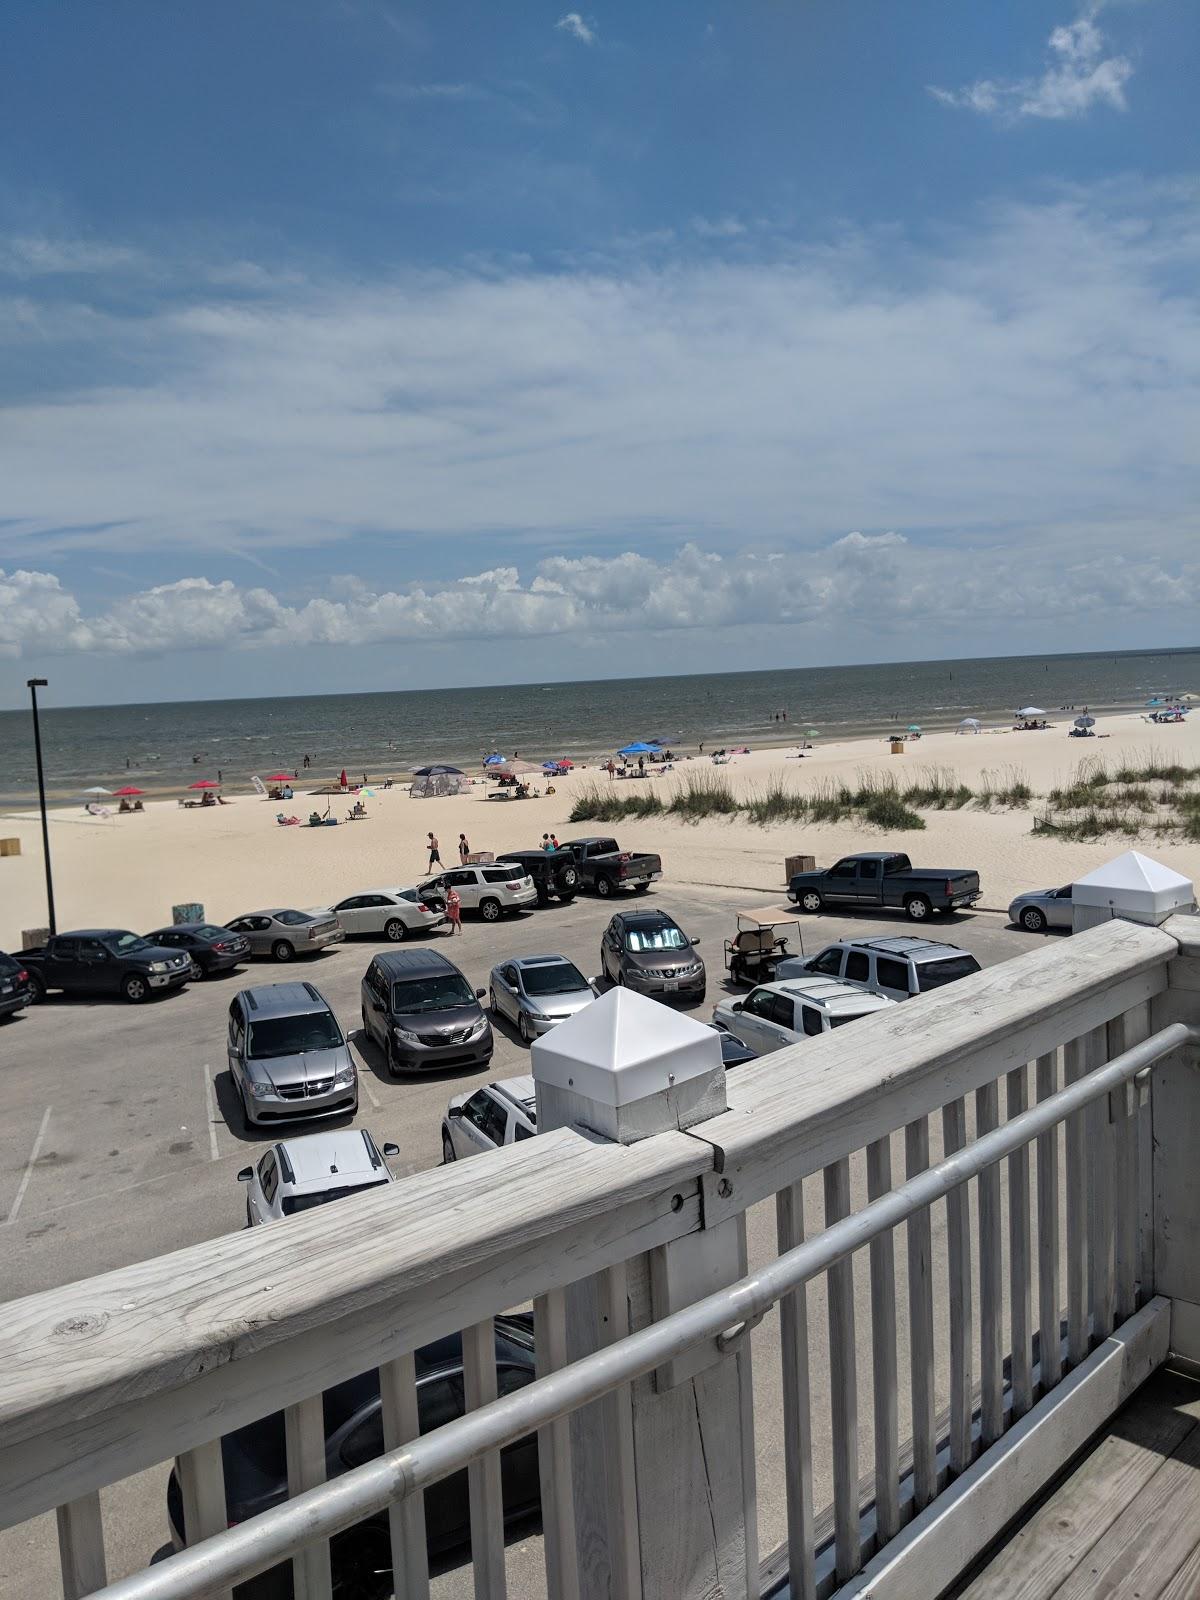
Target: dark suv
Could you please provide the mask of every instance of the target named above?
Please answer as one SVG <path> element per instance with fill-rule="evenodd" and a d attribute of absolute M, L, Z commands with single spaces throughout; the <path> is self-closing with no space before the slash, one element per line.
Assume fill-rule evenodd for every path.
<path fill-rule="evenodd" d="M 603 975 L 614 983 L 660 999 L 678 1000 L 696 1004 L 705 999 L 706 975 L 704 963 L 693 951 L 699 939 L 688 937 L 669 913 L 656 911 L 622 913 L 612 918 L 601 940 L 601 966 Z"/>
<path fill-rule="evenodd" d="M 553 896 L 564 902 L 572 901 L 579 890 L 579 875 L 574 858 L 569 852 L 532 849 L 505 851 L 498 859 L 499 863 L 519 864 L 533 880 L 537 893 L 538 904 L 545 906 Z"/>
<path fill-rule="evenodd" d="M 33 990 L 27 970 L 11 956 L 0 951 L 0 1018 L 11 1016 L 31 1002 L 33 997 Z"/>
<path fill-rule="evenodd" d="M 380 1045 L 391 1074 L 463 1066 L 483 1068 L 493 1054 L 493 1032 L 479 1001 L 485 997 L 484 989 L 472 990 L 462 972 L 439 951 L 415 950 L 381 952 L 369 965 L 361 984 L 363 1035 Z"/>

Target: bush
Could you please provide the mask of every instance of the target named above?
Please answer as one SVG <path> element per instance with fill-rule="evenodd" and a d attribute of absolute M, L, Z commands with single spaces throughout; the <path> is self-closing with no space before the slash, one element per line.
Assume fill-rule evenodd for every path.
<path fill-rule="evenodd" d="M 907 786 L 903 792 L 903 800 L 911 805 L 940 809 L 960 809 L 973 798 L 972 790 L 965 784 L 957 781 L 949 768 L 918 768 L 917 781 Z"/>
<path fill-rule="evenodd" d="M 878 794 L 861 808 L 862 819 L 869 825 L 888 830 L 923 830 L 926 826 L 924 819 L 904 803 L 898 794 Z"/>
<path fill-rule="evenodd" d="M 714 771 L 707 773 L 688 773 L 682 785 L 677 787 L 665 811 L 684 820 L 694 822 L 709 816 L 732 816 L 741 809 L 728 780 L 723 774 Z"/>
<path fill-rule="evenodd" d="M 664 808 L 658 793 L 644 790 L 632 793 L 614 792 L 612 787 L 590 783 L 579 792 L 568 816 L 572 823 L 589 821 L 615 823 L 631 818 L 640 818 L 661 814 Z"/>
<path fill-rule="evenodd" d="M 807 798 L 797 791 L 790 788 L 778 777 L 771 777 L 763 789 L 753 791 L 743 808 L 750 820 L 759 825 L 766 825 L 777 822 L 802 820 L 807 816 L 809 808 Z"/>

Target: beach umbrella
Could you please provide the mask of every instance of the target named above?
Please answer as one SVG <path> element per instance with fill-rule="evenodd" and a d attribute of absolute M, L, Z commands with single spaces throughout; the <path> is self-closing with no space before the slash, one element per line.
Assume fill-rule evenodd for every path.
<path fill-rule="evenodd" d="M 289 772 L 280 772 L 272 775 L 268 775 L 267 781 L 277 783 L 290 782 L 293 778 L 293 774 Z"/>
<path fill-rule="evenodd" d="M 1178 697 L 1182 703 L 1193 703 L 1200 700 L 1200 696 L 1192 692 L 1185 692 Z"/>
<path fill-rule="evenodd" d="M 99 796 L 111 797 L 112 792 L 101 786 L 93 786 L 81 791 L 85 794 Z"/>
<path fill-rule="evenodd" d="M 980 729 L 981 725 L 980 719 L 972 717 L 967 717 L 962 720 L 959 725 L 960 731 L 966 729 L 976 732 Z"/>
<path fill-rule="evenodd" d="M 1095 725 L 1096 719 L 1089 715 L 1082 715 L 1074 718 L 1074 726 L 1078 728 L 1087 728 Z"/>
<path fill-rule="evenodd" d="M 819 737 L 821 731 L 815 728 L 809 728 L 806 733 L 806 737 L 811 738 Z"/>
<path fill-rule="evenodd" d="M 1146 703 L 1147 706 L 1157 706 L 1163 703 L 1159 697 L 1151 697 Z"/>
<path fill-rule="evenodd" d="M 643 741 L 636 741 L 618 749 L 617 753 L 623 756 L 633 754 L 652 754 L 657 747 L 655 744 Z"/>
<path fill-rule="evenodd" d="M 189 789 L 194 790 L 208 790 L 220 788 L 220 785 L 217 781 L 205 779 L 199 780 L 189 785 Z"/>
<path fill-rule="evenodd" d="M 910 724 L 907 730 L 910 733 L 921 733 L 921 729 L 920 725 Z"/>
<path fill-rule="evenodd" d="M 487 767 L 497 766 L 504 764 L 505 759 L 500 752 L 495 752 L 484 758 L 483 765 Z"/>
<path fill-rule="evenodd" d="M 454 766 L 441 764 L 436 764 L 420 767 L 414 767 L 412 770 L 415 777 L 426 777 L 442 775 L 464 775 L 461 769 Z"/>
<path fill-rule="evenodd" d="M 1016 715 L 1023 718 L 1030 718 L 1042 716 L 1046 714 L 1043 709 L 1035 706 L 1026 706 L 1017 710 Z"/>
<path fill-rule="evenodd" d="M 129 797 L 142 795 L 144 791 L 137 787 L 132 785 L 127 785 L 114 792 L 115 797 Z"/>
<path fill-rule="evenodd" d="M 532 774 L 540 770 L 538 766 L 523 759 L 504 762 L 502 766 L 495 770 L 512 776 Z"/>

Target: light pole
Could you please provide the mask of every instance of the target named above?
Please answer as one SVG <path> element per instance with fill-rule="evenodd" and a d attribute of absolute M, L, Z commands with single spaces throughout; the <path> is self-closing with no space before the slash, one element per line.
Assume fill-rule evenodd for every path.
<path fill-rule="evenodd" d="M 31 693 L 32 710 L 43 843 L 48 909 L 49 932 L 56 934 L 56 922 L 46 801 L 37 694 L 38 687 L 48 687 L 48 680 L 34 678 L 26 681 Z"/>

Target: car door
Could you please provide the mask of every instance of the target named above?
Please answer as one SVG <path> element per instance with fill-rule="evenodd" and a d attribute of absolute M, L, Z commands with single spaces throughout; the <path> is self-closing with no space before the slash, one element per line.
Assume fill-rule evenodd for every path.
<path fill-rule="evenodd" d="M 872 986 L 872 992 L 897 1000 L 904 1000 L 910 997 L 910 969 L 907 961 L 881 955 L 876 958 L 875 982 Z"/>
<path fill-rule="evenodd" d="M 880 904 L 882 899 L 881 887 L 882 883 L 882 863 L 878 860 L 866 860 L 858 862 L 858 870 L 856 878 L 855 901 L 861 904 Z"/>
<path fill-rule="evenodd" d="M 479 868 L 461 868 L 448 870 L 442 876 L 442 881 L 445 888 L 454 887 L 460 896 L 461 910 L 477 910 L 481 896 L 479 880 Z"/>
<path fill-rule="evenodd" d="M 602 938 L 601 951 L 602 974 L 615 984 L 620 967 L 620 956 L 623 939 L 623 922 L 620 916 L 613 916 Z"/>
<path fill-rule="evenodd" d="M 851 859 L 838 862 L 829 871 L 821 888 L 822 895 L 828 901 L 842 903 L 852 903 L 857 900 L 859 891 L 857 873 L 858 863 Z"/>
<path fill-rule="evenodd" d="M 460 1117 L 450 1119 L 451 1137 L 458 1157 L 470 1156 L 493 1147 L 485 1132 L 489 1108 L 495 1102 L 486 1090 L 480 1089 L 464 1103 Z"/>
<path fill-rule="evenodd" d="M 278 1187 L 278 1166 L 273 1148 L 263 1156 L 257 1167 L 257 1181 L 249 1185 L 248 1206 L 254 1222 L 260 1223 L 272 1220 L 275 1215 L 273 1203 Z"/>
<path fill-rule="evenodd" d="M 766 1027 L 767 1021 L 765 1013 L 766 1003 L 770 997 L 770 991 L 758 987 L 750 993 L 742 1004 L 741 1012 L 732 1017 L 732 1025 L 750 1049 L 758 1055 L 770 1048 Z"/>
<path fill-rule="evenodd" d="M 1046 902 L 1045 909 L 1048 926 L 1073 928 L 1073 885 L 1066 885 L 1053 892 Z"/>
<path fill-rule="evenodd" d="M 79 975 L 78 948 L 78 939 L 62 936 L 55 936 L 48 947 L 46 958 L 43 964 L 43 971 L 47 985 L 53 987 L 65 984 L 74 987 Z"/>
<path fill-rule="evenodd" d="M 509 1115 L 507 1107 L 494 1096 L 488 1093 L 484 1110 L 481 1130 L 484 1141 L 484 1148 L 501 1148 L 505 1143 L 507 1138 Z"/>
<path fill-rule="evenodd" d="M 768 992 L 765 997 L 759 1019 L 765 1046 L 761 1053 L 768 1053 L 796 1042 L 797 1037 L 795 1012 L 796 1004 L 790 997 Z"/>
<path fill-rule="evenodd" d="M 349 897 L 331 908 L 348 936 L 369 931 L 367 927 L 366 909 L 374 897 L 360 895 Z"/>
<path fill-rule="evenodd" d="M 856 949 L 847 950 L 845 965 L 845 980 L 869 992 L 871 986 L 871 960 L 868 952 Z"/>
<path fill-rule="evenodd" d="M 96 938 L 81 938 L 78 943 L 75 986 L 80 991 L 93 994 L 115 991 L 117 984 L 118 964 L 112 953 Z"/>
<path fill-rule="evenodd" d="M 520 1009 L 520 980 L 517 968 L 511 964 L 507 964 L 499 970 L 499 981 L 497 989 L 497 999 L 501 1012 L 516 1022 Z"/>
<path fill-rule="evenodd" d="M 375 1039 L 381 1046 L 386 1045 L 387 1033 L 387 981 L 376 963 L 372 963 L 362 981 L 362 1012 L 364 1027 L 368 1037 Z"/>
<path fill-rule="evenodd" d="M 840 977 L 845 952 L 843 947 L 836 945 L 827 948 L 807 963 L 807 970 L 813 973 L 833 977 Z"/>
<path fill-rule="evenodd" d="M 235 998 L 229 1008 L 227 1034 L 227 1063 L 235 1089 L 241 1094 L 242 1088 L 242 1060 L 245 1043 L 245 1027 L 239 1000 Z"/>
<path fill-rule="evenodd" d="M 815 1006 L 805 1002 L 798 1002 L 797 1007 L 799 1014 L 800 1032 L 806 1037 L 814 1037 L 819 1035 L 825 1030 L 822 1015 Z"/>

